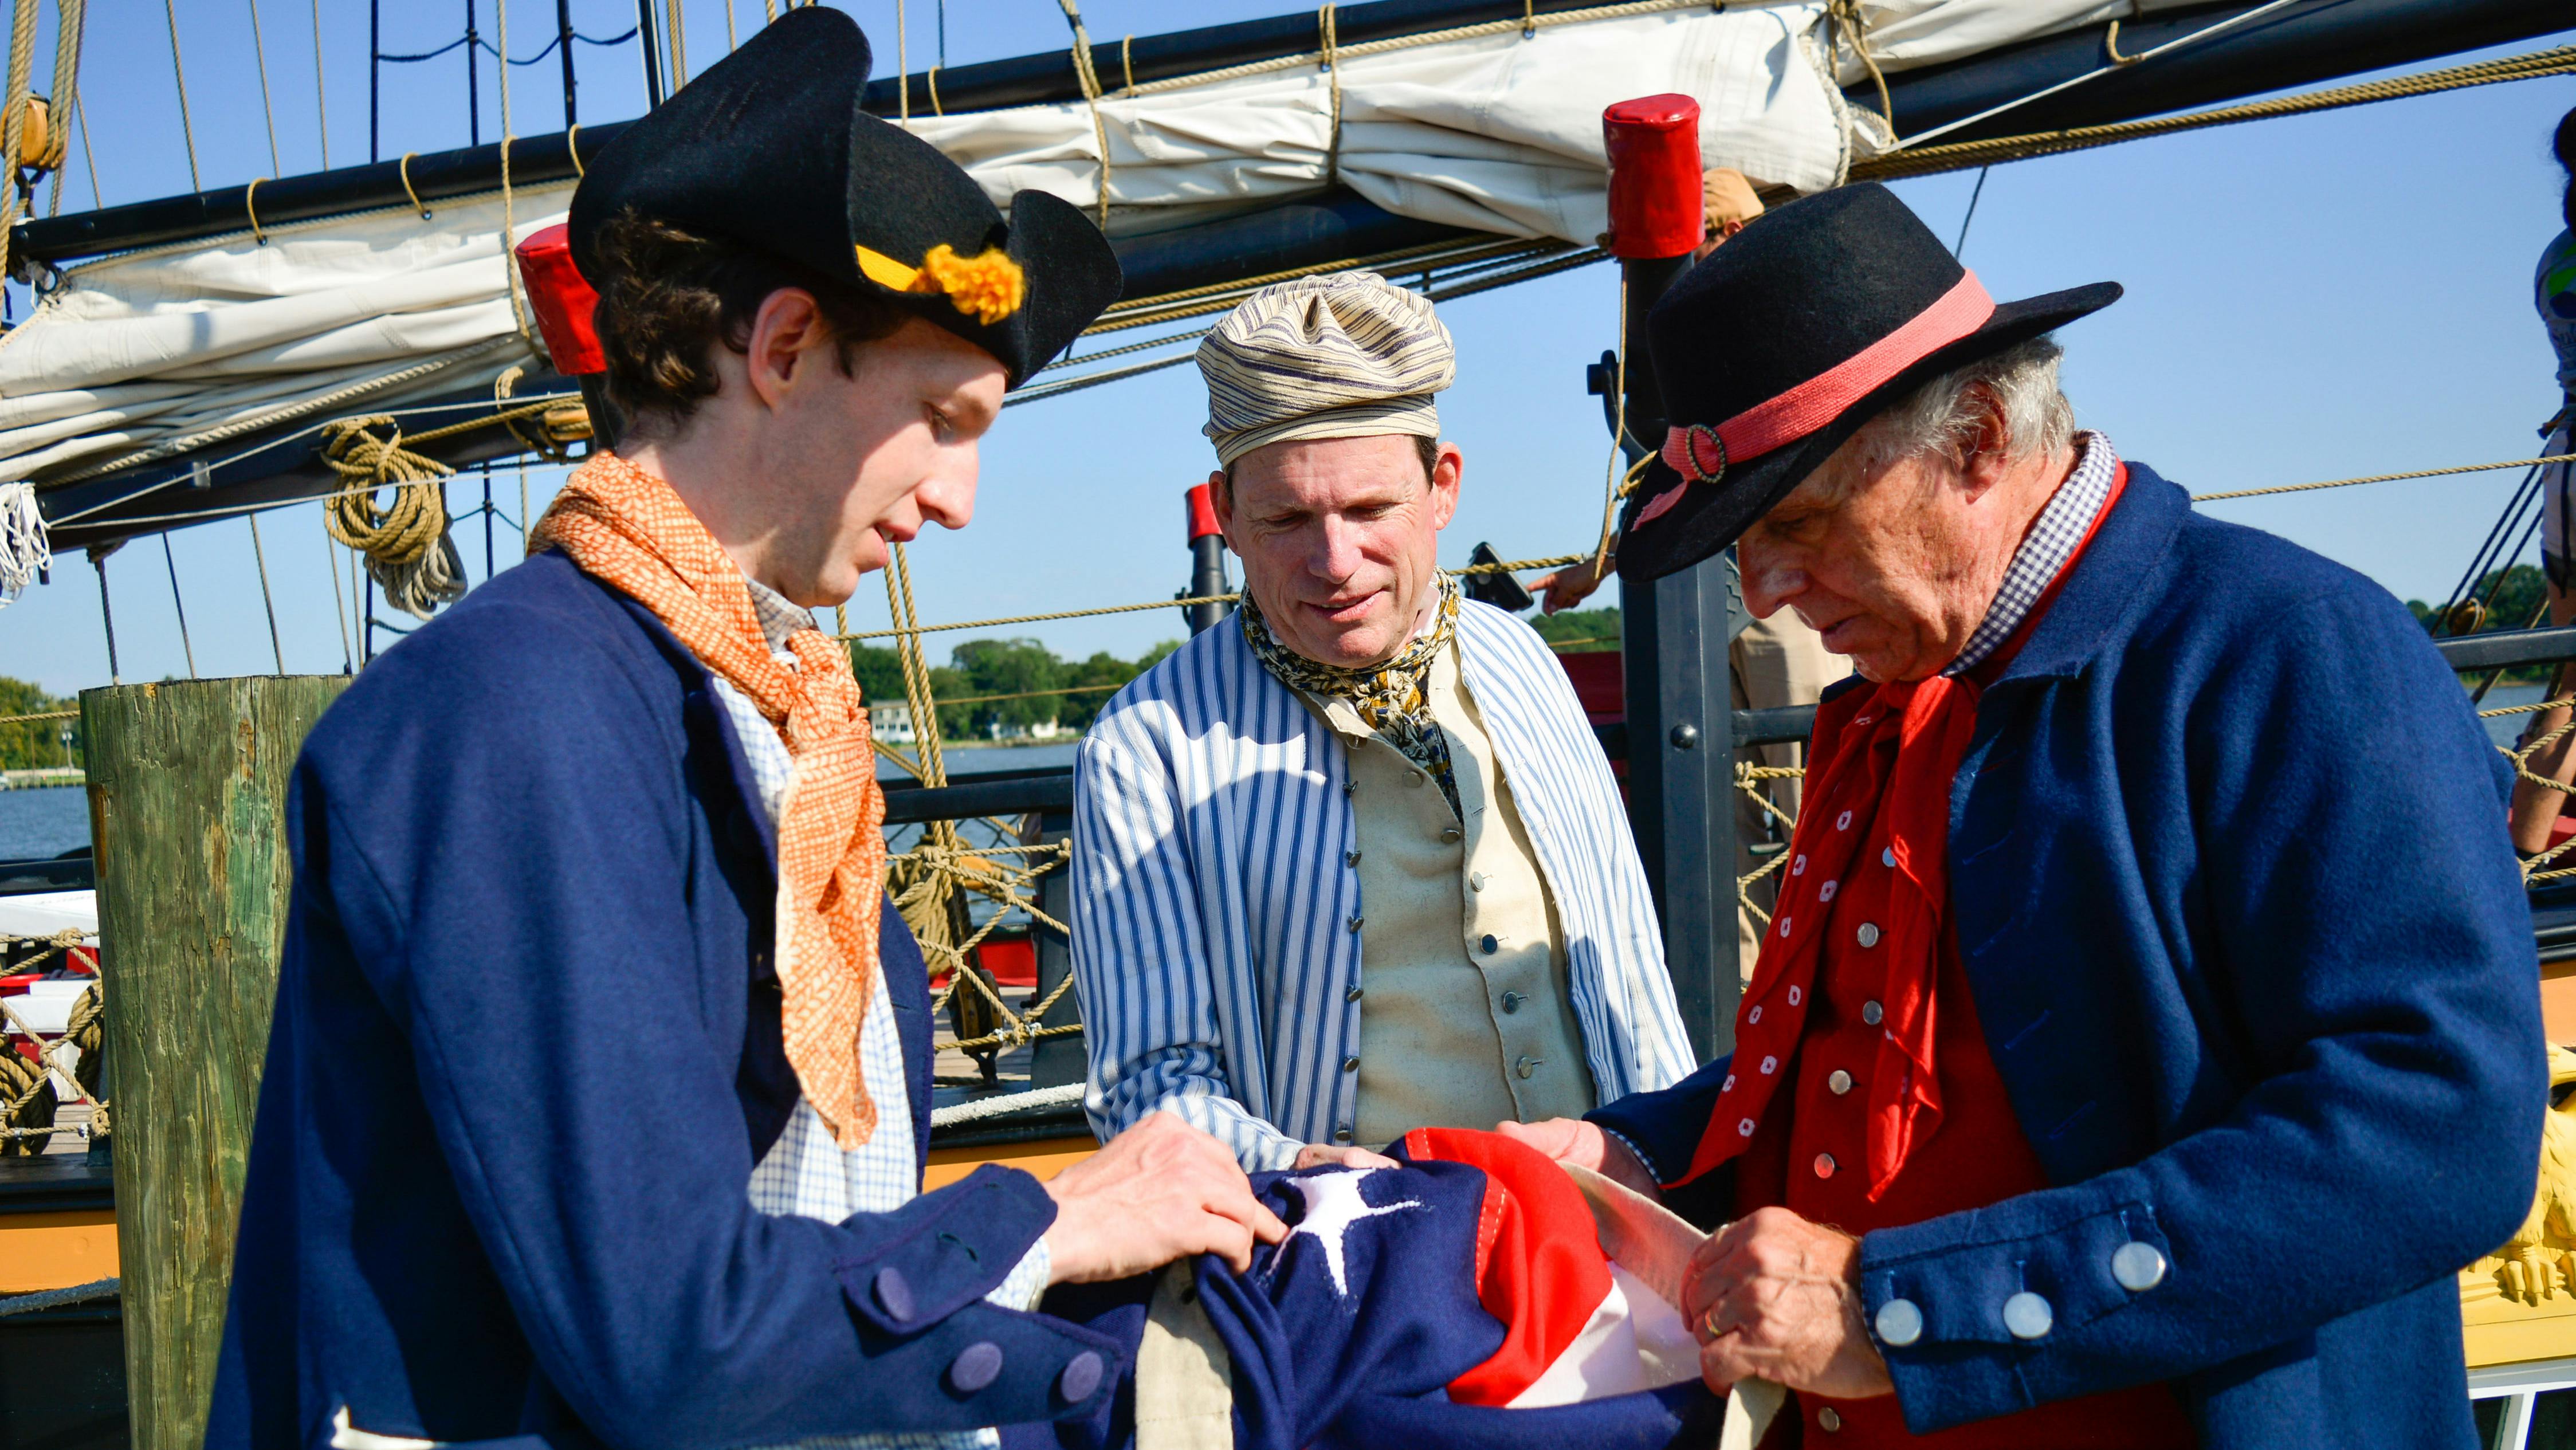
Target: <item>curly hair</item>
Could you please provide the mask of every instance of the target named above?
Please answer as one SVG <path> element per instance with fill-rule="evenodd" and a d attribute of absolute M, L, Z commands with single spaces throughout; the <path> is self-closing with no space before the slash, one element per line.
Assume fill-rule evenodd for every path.
<path fill-rule="evenodd" d="M 763 301 L 783 287 L 811 292 L 831 332 L 838 367 L 849 376 L 859 349 L 896 331 L 911 314 L 899 307 L 783 258 L 730 240 L 707 237 L 626 211 L 607 222 L 596 245 L 604 276 L 594 280 L 599 293 L 594 327 L 607 363 L 605 383 L 610 400 L 634 425 L 676 427 L 719 387 L 712 351 L 718 344 L 740 355 L 748 350 L 751 326 Z"/>

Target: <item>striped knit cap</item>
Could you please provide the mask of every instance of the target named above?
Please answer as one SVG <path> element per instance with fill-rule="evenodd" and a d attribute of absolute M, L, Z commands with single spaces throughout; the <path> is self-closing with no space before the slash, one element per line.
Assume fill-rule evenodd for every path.
<path fill-rule="evenodd" d="M 1225 467 L 1252 450 L 1278 441 L 1397 434 L 1437 437 L 1440 428 L 1433 395 L 1451 385 L 1455 375 L 1454 344 L 1428 299 L 1368 272 L 1344 272 L 1273 284 L 1244 299 L 1201 343 L 1195 357 L 1209 389 L 1209 421 L 1204 428 Z"/>

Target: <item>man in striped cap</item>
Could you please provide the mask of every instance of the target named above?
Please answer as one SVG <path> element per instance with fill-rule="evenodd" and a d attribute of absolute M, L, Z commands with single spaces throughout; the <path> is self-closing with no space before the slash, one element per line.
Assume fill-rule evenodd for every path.
<path fill-rule="evenodd" d="M 1219 468 L 1210 478 L 1218 524 L 1246 570 L 1244 600 L 1234 622 L 1204 632 L 1113 700 L 1085 739 L 1076 774 L 1074 964 L 1086 1007 L 1093 1126 L 1104 1136 L 1165 1108 L 1228 1141 L 1248 1168 L 1381 1161 L 1370 1151 L 1414 1128 L 1536 1121 L 1673 1081 L 1692 1065 L 1662 960 L 1658 928 L 1615 783 L 1566 676 L 1535 633 L 1503 612 L 1468 600 L 1436 566 L 1437 537 L 1456 509 L 1464 458 L 1440 439 L 1436 397 L 1455 377 L 1454 347 L 1427 299 L 1363 272 L 1278 283 L 1247 298 L 1200 346 Z"/>

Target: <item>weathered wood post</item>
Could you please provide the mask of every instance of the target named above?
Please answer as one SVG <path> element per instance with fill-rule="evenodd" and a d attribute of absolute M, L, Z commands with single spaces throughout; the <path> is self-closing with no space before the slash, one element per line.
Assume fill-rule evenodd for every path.
<path fill-rule="evenodd" d="M 136 1450 L 194 1450 L 201 1445 L 224 1316 L 236 1221 L 274 994 L 290 884 L 284 806 L 290 771 L 305 734 L 347 682 L 346 678 L 268 676 L 106 687 L 81 695 L 98 874 L 104 1002 L 132 1442 Z"/>

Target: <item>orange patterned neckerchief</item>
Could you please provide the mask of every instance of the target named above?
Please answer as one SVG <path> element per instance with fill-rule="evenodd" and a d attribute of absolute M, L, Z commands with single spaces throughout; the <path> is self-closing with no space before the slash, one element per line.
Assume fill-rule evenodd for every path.
<path fill-rule="evenodd" d="M 858 1059 L 859 1032 L 879 968 L 879 915 L 886 858 L 883 793 L 876 781 L 868 714 L 844 652 L 817 628 L 799 629 L 787 641 L 802 668 L 790 669 L 771 654 L 741 571 L 665 480 L 604 451 L 577 468 L 531 534 L 530 548 L 559 547 L 585 572 L 642 603 L 713 673 L 738 688 L 780 732 L 796 768 L 777 821 L 776 968 L 783 995 L 783 1044 L 805 1095 L 845 1151 L 869 1141 L 878 1117 Z"/>

